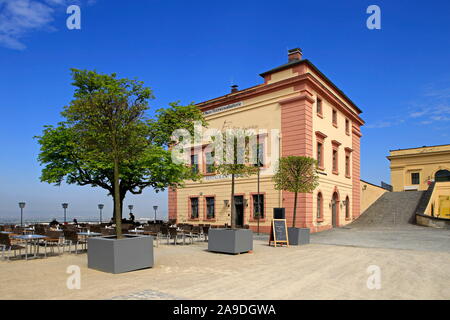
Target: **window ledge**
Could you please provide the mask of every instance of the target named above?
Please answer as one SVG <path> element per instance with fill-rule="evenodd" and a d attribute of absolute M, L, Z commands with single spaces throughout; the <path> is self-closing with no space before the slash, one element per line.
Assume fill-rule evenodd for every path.
<path fill-rule="evenodd" d="M 200 219 L 198 218 L 188 218 L 188 221 L 200 221 Z"/>
<path fill-rule="evenodd" d="M 350 175 L 346 175 L 345 177 L 350 179 L 352 177 Z"/>
<path fill-rule="evenodd" d="M 336 171 L 331 172 L 336 175 L 339 175 L 339 173 L 340 172 Z"/>
<path fill-rule="evenodd" d="M 350 217 L 346 217 L 345 219 L 346 221 L 350 221 L 353 219 Z"/>
<path fill-rule="evenodd" d="M 338 128 L 338 125 L 335 123 L 333 123 L 333 126 L 336 128 Z"/>
<path fill-rule="evenodd" d="M 254 218 L 250 218 L 250 220 L 248 221 L 253 222 L 258 222 L 258 219 Z M 260 218 L 259 220 L 260 224 L 262 222 L 266 222 L 266 218 Z"/>
<path fill-rule="evenodd" d="M 318 218 L 317 221 L 317 223 L 321 223 L 325 221 L 324 220 L 323 218 Z"/>
<path fill-rule="evenodd" d="M 323 119 L 324 118 L 323 115 L 324 114 L 318 113 L 317 112 L 317 116 Z"/>

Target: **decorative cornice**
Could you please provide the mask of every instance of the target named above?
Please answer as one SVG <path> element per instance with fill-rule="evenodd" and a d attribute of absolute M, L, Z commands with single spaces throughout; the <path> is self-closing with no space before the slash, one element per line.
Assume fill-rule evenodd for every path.
<path fill-rule="evenodd" d="M 336 146 L 340 146 L 342 144 L 340 142 L 336 140 L 332 140 L 331 143 Z"/>
<path fill-rule="evenodd" d="M 310 89 L 316 90 L 318 94 L 332 104 L 354 122 L 358 123 L 360 125 L 364 125 L 365 122 L 354 112 L 338 97 L 325 86 L 318 81 L 311 73 L 306 73 L 276 82 L 269 84 L 263 84 L 240 91 L 236 93 L 230 94 L 197 104 L 198 107 L 203 111 L 211 109 L 224 105 L 248 99 L 261 95 L 266 94 L 292 86 L 304 93 L 301 97 L 304 97 L 313 104 L 315 101 L 310 95 L 312 95 Z"/>
<path fill-rule="evenodd" d="M 322 139 L 328 138 L 326 137 L 328 136 L 320 131 L 315 131 L 316 136 Z"/>

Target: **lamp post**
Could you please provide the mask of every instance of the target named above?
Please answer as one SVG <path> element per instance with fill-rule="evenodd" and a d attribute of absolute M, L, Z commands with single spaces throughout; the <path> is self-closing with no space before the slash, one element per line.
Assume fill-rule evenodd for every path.
<path fill-rule="evenodd" d="M 25 207 L 26 203 L 24 202 L 19 202 L 19 206 L 21 210 L 21 228 L 23 225 L 23 210 Z"/>
<path fill-rule="evenodd" d="M 64 210 L 64 223 L 66 223 L 66 211 L 68 207 L 68 203 L 64 203 L 63 202 L 62 207 Z"/>
<path fill-rule="evenodd" d="M 98 208 L 100 211 L 100 223 L 102 223 L 102 211 L 104 207 L 104 204 L 98 204 Z"/>
<path fill-rule="evenodd" d="M 260 149 L 259 140 L 257 143 L 257 165 L 258 169 L 257 174 L 257 232 L 258 236 L 260 232 L 260 166 L 261 168 L 259 156 L 260 156 Z"/>
<path fill-rule="evenodd" d="M 130 209 L 130 214 L 131 214 L 134 206 L 132 205 L 128 205 L 129 211 Z"/>
<path fill-rule="evenodd" d="M 153 206 L 153 208 L 155 212 L 155 216 L 154 221 L 156 225 L 156 218 L 158 206 L 154 205 L 156 206 Z"/>

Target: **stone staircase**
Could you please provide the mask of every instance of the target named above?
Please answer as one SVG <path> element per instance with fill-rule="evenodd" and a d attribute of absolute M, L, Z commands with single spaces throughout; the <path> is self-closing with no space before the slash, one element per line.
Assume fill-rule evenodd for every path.
<path fill-rule="evenodd" d="M 363 212 L 359 218 L 349 225 L 349 227 L 369 227 L 384 226 L 389 227 L 389 226 L 413 224 L 415 223 L 415 211 L 425 191 L 408 191 L 404 192 L 388 192 L 384 194 L 367 209 Z"/>

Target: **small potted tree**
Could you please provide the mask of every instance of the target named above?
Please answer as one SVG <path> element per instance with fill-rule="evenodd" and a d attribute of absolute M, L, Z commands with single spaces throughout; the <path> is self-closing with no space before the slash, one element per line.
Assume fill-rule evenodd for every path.
<path fill-rule="evenodd" d="M 235 181 L 236 177 L 244 177 L 256 173 L 257 168 L 249 164 L 250 160 L 250 151 L 251 133 L 243 129 L 228 129 L 225 134 L 220 137 L 223 142 L 223 158 L 219 155 L 218 163 L 215 166 L 216 171 L 220 174 L 231 176 L 231 202 L 230 206 L 231 212 L 231 228 L 227 228 L 223 229 L 213 228 L 209 230 L 208 239 L 208 251 L 236 254 L 253 250 L 253 232 L 249 229 L 239 229 L 236 225 L 235 190 Z"/>
<path fill-rule="evenodd" d="M 280 159 L 278 167 L 273 179 L 275 183 L 275 189 L 294 193 L 293 222 L 292 227 L 288 228 L 289 245 L 297 245 L 307 243 L 309 243 L 309 228 L 296 228 L 296 216 L 298 193 L 311 193 L 318 185 L 318 176 L 316 172 L 317 162 L 315 159 L 309 157 L 299 156 L 288 156 Z"/>

